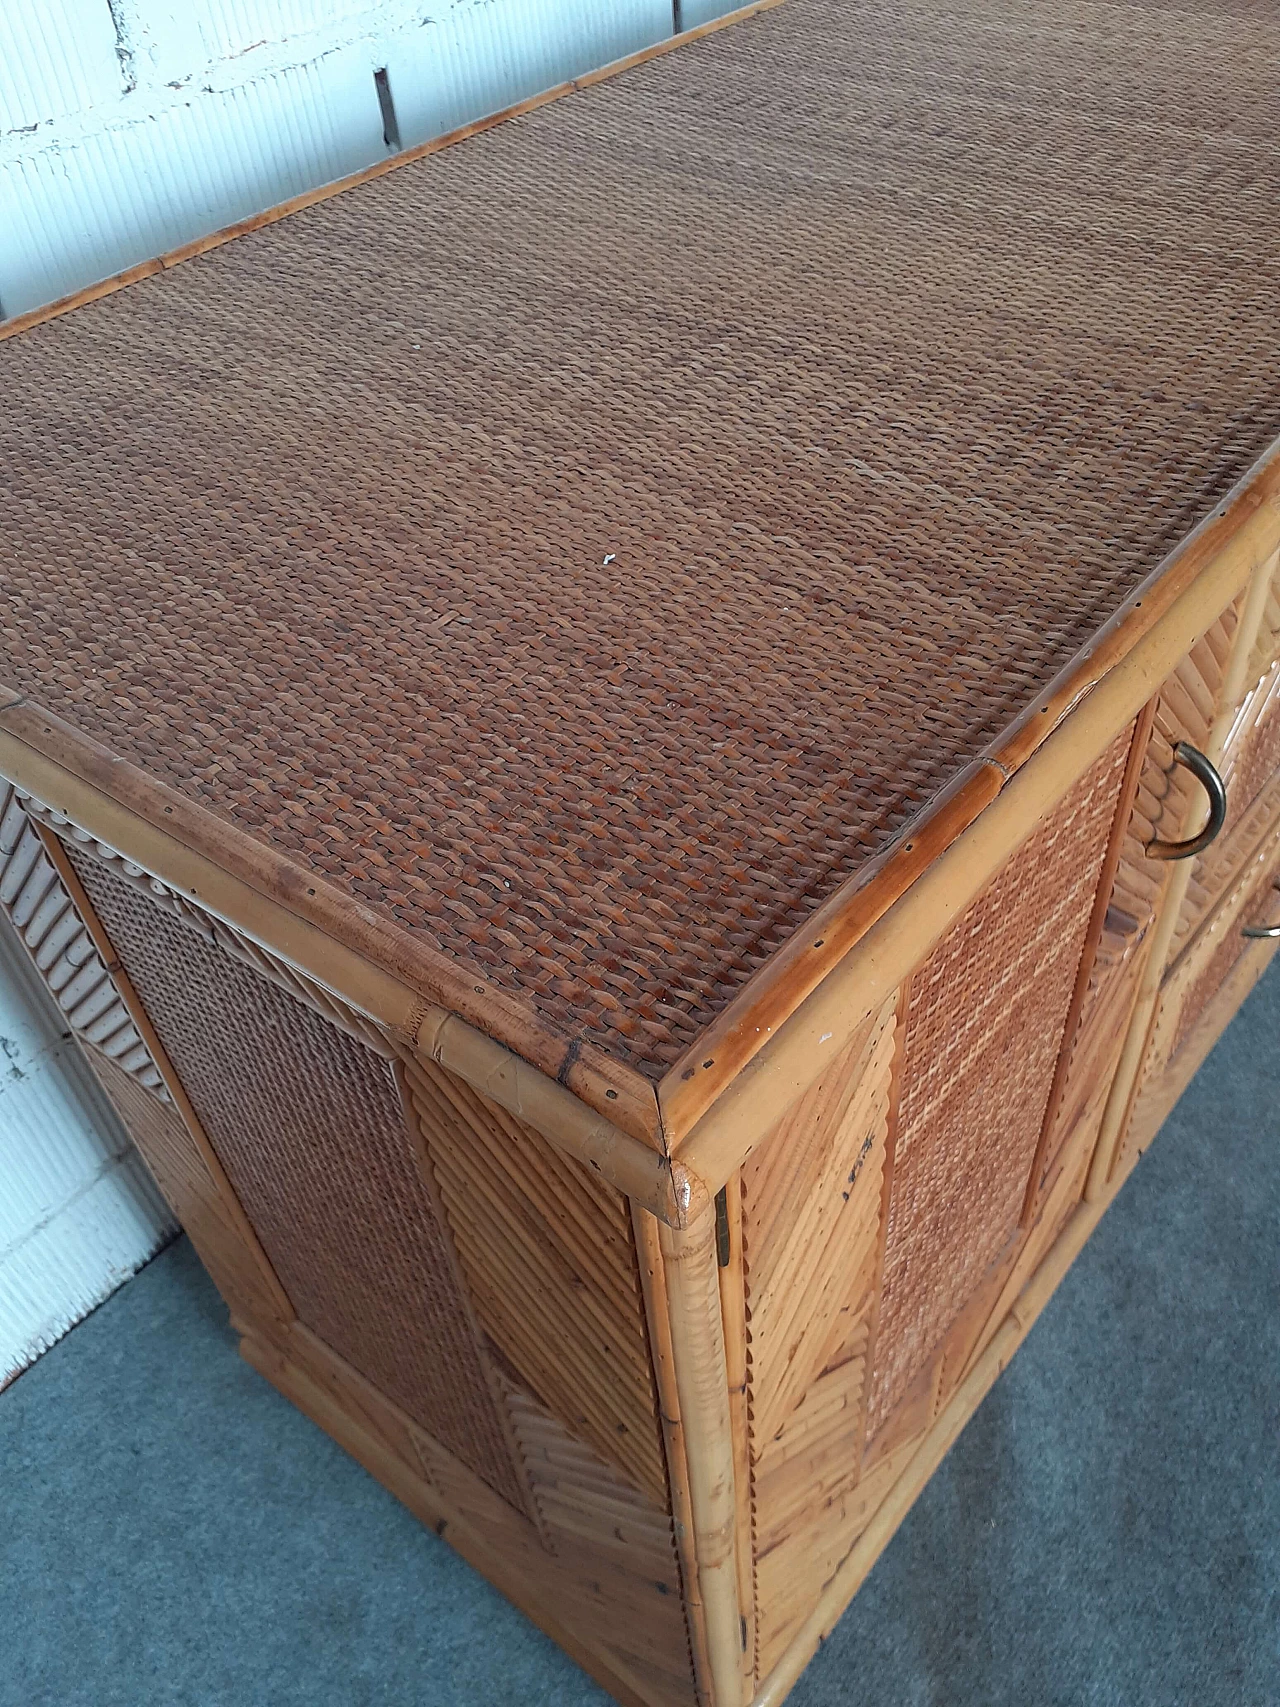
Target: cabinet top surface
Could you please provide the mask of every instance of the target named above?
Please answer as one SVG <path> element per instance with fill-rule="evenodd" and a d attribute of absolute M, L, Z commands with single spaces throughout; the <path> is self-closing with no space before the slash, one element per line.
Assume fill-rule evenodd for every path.
<path fill-rule="evenodd" d="M 893 839 L 1017 715 L 1280 432 L 1275 94 L 1280 25 L 1245 5 L 958 4 L 788 3 L 334 198 L 12 339 L 0 347 L 3 629 L 0 680 L 518 997 L 555 1030 L 658 1077 L 816 906 Z"/>

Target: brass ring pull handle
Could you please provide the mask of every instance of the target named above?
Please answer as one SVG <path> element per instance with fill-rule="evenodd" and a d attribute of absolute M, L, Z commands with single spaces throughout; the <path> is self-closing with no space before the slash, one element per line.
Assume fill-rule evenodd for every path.
<path fill-rule="evenodd" d="M 1242 926 L 1241 935 L 1246 938 L 1255 939 L 1269 939 L 1280 938 L 1280 924 L 1266 926 Z M 1272 888 L 1280 890 L 1280 879 L 1272 883 Z"/>
<path fill-rule="evenodd" d="M 1209 799 L 1210 811 L 1208 822 L 1197 835 L 1180 842 L 1169 842 L 1156 839 L 1148 844 L 1145 851 L 1148 858 L 1170 861 L 1190 858 L 1200 853 L 1214 841 L 1222 829 L 1227 813 L 1227 802 L 1225 786 L 1219 772 L 1207 756 L 1185 741 L 1179 741 L 1174 748 L 1175 761 L 1191 771 L 1204 788 Z"/>

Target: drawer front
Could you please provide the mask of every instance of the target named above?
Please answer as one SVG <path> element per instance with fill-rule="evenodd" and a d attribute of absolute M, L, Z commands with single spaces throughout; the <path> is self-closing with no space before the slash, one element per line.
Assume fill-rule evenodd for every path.
<path fill-rule="evenodd" d="M 1266 829 L 1280 814 L 1280 665 L 1276 665 L 1250 689 L 1236 715 L 1219 768 L 1227 790 L 1228 814 L 1221 836 L 1195 862 L 1170 949 L 1171 964 L 1183 953 L 1198 930 L 1235 884 L 1236 878 L 1249 861 Z"/>
<path fill-rule="evenodd" d="M 1227 681 L 1240 620 L 1249 597 L 1248 587 L 1218 617 L 1160 688 L 1135 803 L 1098 955 L 1098 981 L 1105 982 L 1110 967 L 1118 979 L 1148 937 L 1176 873 L 1184 890 L 1164 962 L 1172 967 L 1236 883 L 1280 807 L 1272 793 L 1280 784 L 1280 601 L 1274 576 L 1239 694 L 1228 695 Z M 1206 753 L 1224 738 L 1217 768 L 1226 788 L 1227 817 L 1217 839 L 1188 865 L 1150 858 L 1146 849 L 1154 841 L 1177 842 L 1203 819 L 1204 787 L 1174 753 L 1180 742 Z"/>
<path fill-rule="evenodd" d="M 1119 1172 L 1125 1173 L 1149 1143 L 1231 1015 L 1268 964 L 1278 943 L 1243 936 L 1245 927 L 1280 924 L 1280 811 L 1237 873 L 1215 908 L 1169 967 L 1163 980 L 1137 1091 L 1120 1145 Z"/>

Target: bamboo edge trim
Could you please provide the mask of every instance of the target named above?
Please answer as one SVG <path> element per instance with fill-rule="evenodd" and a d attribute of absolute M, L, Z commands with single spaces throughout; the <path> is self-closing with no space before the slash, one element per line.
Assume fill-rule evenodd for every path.
<path fill-rule="evenodd" d="M 667 1140 L 677 1149 L 723 1090 L 941 853 L 953 845 L 1016 774 L 1162 623 L 1197 579 L 1212 572 L 1221 557 L 1259 529 L 1280 544 L 1280 443 L 1278 439 L 1204 520 L 1148 576 L 1095 635 L 992 743 L 904 830 L 896 844 L 852 876 L 768 959 L 658 1083 L 658 1099 Z"/>
<path fill-rule="evenodd" d="M 740 1175 L 732 1175 L 723 1192 L 724 1229 L 727 1234 L 728 1262 L 718 1244 L 722 1233 L 717 1219 L 717 1263 L 733 1443 L 738 1593 L 743 1636 L 741 1659 L 744 1698 L 754 1689 L 756 1662 L 756 1633 L 754 1524 L 749 1411 L 751 1391 L 742 1189 Z"/>
<path fill-rule="evenodd" d="M 427 1002 L 392 975 L 156 827 L 145 823 L 103 792 L 79 780 L 0 726 L 0 772 L 58 819 L 103 843 L 289 964 L 537 1130 L 553 1146 L 587 1166 L 666 1224 L 679 1228 L 702 1215 L 710 1197 L 686 1164 L 666 1157 L 592 1110 L 575 1094 L 457 1015 Z"/>
<path fill-rule="evenodd" d="M 367 183 L 560 99 L 606 81 L 677 49 L 782 4 L 782 0 L 754 0 L 749 4 L 548 89 L 358 171 L 284 201 L 46 304 L 0 322 L 0 342 L 174 267 L 300 211 Z"/>
<path fill-rule="evenodd" d="M 1280 506 L 1272 499 L 1241 526 L 1135 646 L 1093 687 L 1000 787 L 986 808 L 917 876 L 908 891 L 864 930 L 840 961 L 762 1045 L 673 1151 L 713 1194 L 847 1042 L 854 1029 L 909 974 L 1036 825 L 1158 689 L 1170 670 L 1280 544 Z"/>
<path fill-rule="evenodd" d="M 928 1431 L 924 1439 L 825 1588 L 815 1608 L 753 1698 L 749 1707 L 779 1707 L 809 1662 L 828 1637 L 920 1493 L 1013 1356 L 1115 1197 L 1118 1189 L 1099 1202 L 1078 1207 L 1018 1295 L 997 1331 Z"/>
<path fill-rule="evenodd" d="M 1154 1033 L 1169 953 L 1196 863 L 1189 858 L 1177 864 L 1162 896 L 1119 1062 L 1111 1085 L 1085 1187 L 1085 1201 L 1100 1201 L 1114 1173 L 1123 1138 L 1142 1079 L 1142 1070 Z M 1205 754 L 1215 766 L 1220 762 L 1234 718 L 1276 570 L 1277 556 L 1275 549 L 1254 566 L 1245 603 L 1232 642 L 1231 653 L 1214 710 Z M 1204 819 L 1204 804 L 1197 795 L 1190 800 L 1177 833 L 1184 837 L 1194 834 Z"/>
<path fill-rule="evenodd" d="M 39 760 L 54 768 L 64 793 L 78 784 L 123 811 L 129 842 L 120 850 L 138 865 L 148 865 L 132 848 L 153 833 L 191 869 L 201 871 L 206 894 L 232 880 L 241 894 L 252 892 L 257 914 L 268 904 L 275 929 L 309 942 L 330 938 L 330 946 L 364 963 L 359 988 L 377 979 L 412 989 L 420 1009 L 435 1005 L 488 1033 L 609 1121 L 654 1150 L 664 1149 L 654 1085 L 589 1043 L 571 1042 L 542 1022 L 529 1005 L 500 991 L 476 972 L 244 831 L 160 783 L 24 695 L 0 685 L 0 753 L 9 750 L 5 735 L 29 750 L 27 762 Z M 289 960 L 293 954 L 274 939 L 261 944 Z M 202 899 L 190 881 L 170 884 Z"/>

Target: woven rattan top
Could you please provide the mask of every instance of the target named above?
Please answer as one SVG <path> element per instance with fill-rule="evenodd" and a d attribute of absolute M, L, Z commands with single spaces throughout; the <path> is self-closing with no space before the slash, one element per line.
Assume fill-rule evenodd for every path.
<path fill-rule="evenodd" d="M 894 836 L 1009 721 L 1280 432 L 1276 12 L 1243 4 L 859 3 L 790 0 L 782 6 L 343 194 L 0 346 L 4 630 L 0 678 L 532 1005 L 552 1026 L 656 1077 L 819 902 Z"/>

